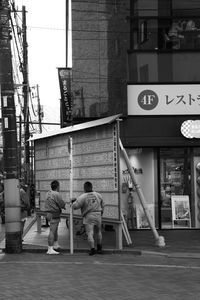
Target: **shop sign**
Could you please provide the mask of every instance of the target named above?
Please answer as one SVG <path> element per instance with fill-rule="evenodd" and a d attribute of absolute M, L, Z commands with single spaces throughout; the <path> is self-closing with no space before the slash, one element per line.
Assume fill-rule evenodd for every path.
<path fill-rule="evenodd" d="M 184 137 L 192 139 L 193 138 L 200 138 L 200 120 L 187 120 L 183 122 L 181 126 L 181 132 Z"/>
<path fill-rule="evenodd" d="M 200 88 L 199 84 L 162 84 L 158 85 L 154 84 L 140 84 L 136 85 L 127 85 L 128 105 L 128 115 L 187 115 L 196 115 L 200 109 Z"/>

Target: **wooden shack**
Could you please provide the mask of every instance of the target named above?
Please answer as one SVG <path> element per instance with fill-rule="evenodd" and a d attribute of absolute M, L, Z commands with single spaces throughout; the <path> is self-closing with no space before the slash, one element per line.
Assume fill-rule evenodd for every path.
<path fill-rule="evenodd" d="M 91 181 L 95 190 L 101 193 L 104 199 L 106 206 L 102 221 L 115 225 L 116 228 L 117 248 L 122 248 L 122 235 L 120 211 L 120 189 L 119 136 L 119 126 L 118 122 L 120 114 L 113 116 L 63 128 L 49 133 L 35 135 L 31 139 L 34 143 L 35 160 L 34 165 L 36 190 L 40 192 L 40 212 L 44 211 L 44 204 L 46 192 L 50 189 L 50 182 L 56 179 L 60 182 L 60 191 L 64 199 L 69 200 L 71 195 L 75 198 L 83 192 L 83 185 L 85 181 Z M 70 188 L 70 175 L 73 170 L 73 180 Z M 69 141 L 72 141 L 72 148 L 70 151 Z M 69 206 L 64 213 L 69 214 Z M 81 212 L 73 212 L 79 214 Z"/>

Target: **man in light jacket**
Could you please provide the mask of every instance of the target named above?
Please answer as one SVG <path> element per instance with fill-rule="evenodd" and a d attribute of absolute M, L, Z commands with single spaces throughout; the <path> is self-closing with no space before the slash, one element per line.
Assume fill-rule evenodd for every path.
<path fill-rule="evenodd" d="M 90 248 L 89 255 L 95 255 L 94 234 L 94 226 L 96 226 L 97 230 L 97 253 L 101 254 L 102 252 L 102 233 L 101 229 L 102 225 L 102 218 L 104 207 L 104 202 L 102 198 L 101 194 L 98 193 L 93 191 L 93 187 L 91 182 L 88 181 L 84 183 L 84 193 L 81 195 L 76 199 L 72 199 L 72 206 L 75 210 L 80 208 L 83 218 L 83 224 L 85 224 L 85 227 Z"/>
<path fill-rule="evenodd" d="M 63 200 L 61 195 L 59 192 L 60 186 L 59 181 L 55 180 L 51 182 L 51 190 L 48 191 L 46 195 L 45 205 L 45 209 L 47 213 L 47 219 L 50 223 L 50 229 L 48 239 L 48 249 L 47 254 L 59 254 L 59 252 L 55 251 L 55 249 L 59 249 L 58 240 L 58 227 L 60 220 L 60 216 L 63 208 L 64 210 L 65 208 L 65 204 L 66 204 Z"/>

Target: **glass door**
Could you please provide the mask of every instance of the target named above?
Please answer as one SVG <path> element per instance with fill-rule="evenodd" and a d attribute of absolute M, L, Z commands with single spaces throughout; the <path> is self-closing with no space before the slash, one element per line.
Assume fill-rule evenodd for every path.
<path fill-rule="evenodd" d="M 178 228 L 188 226 L 182 222 L 181 225 L 175 222 L 175 227 L 172 218 L 172 196 L 179 195 L 177 196 L 187 195 L 190 200 L 191 188 L 191 175 L 190 150 L 187 148 L 161 148 L 160 151 L 160 213 L 160 224 L 162 229 L 167 228 L 176 228 L 176 224 Z"/>

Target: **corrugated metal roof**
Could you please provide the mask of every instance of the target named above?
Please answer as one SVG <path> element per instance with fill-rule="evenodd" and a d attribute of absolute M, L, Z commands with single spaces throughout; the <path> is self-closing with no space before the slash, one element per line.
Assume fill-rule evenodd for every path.
<path fill-rule="evenodd" d="M 87 122 L 79 124 L 66 127 L 58 129 L 59 130 L 49 132 L 47 133 L 37 134 L 30 138 L 29 141 L 32 141 L 41 139 L 58 135 L 63 135 L 61 134 L 69 133 L 86 129 L 94 127 L 100 126 L 114 122 L 115 120 L 121 116 L 121 114 L 117 114 L 119 115 L 116 115 L 100 119 L 98 119 L 94 121 Z"/>

